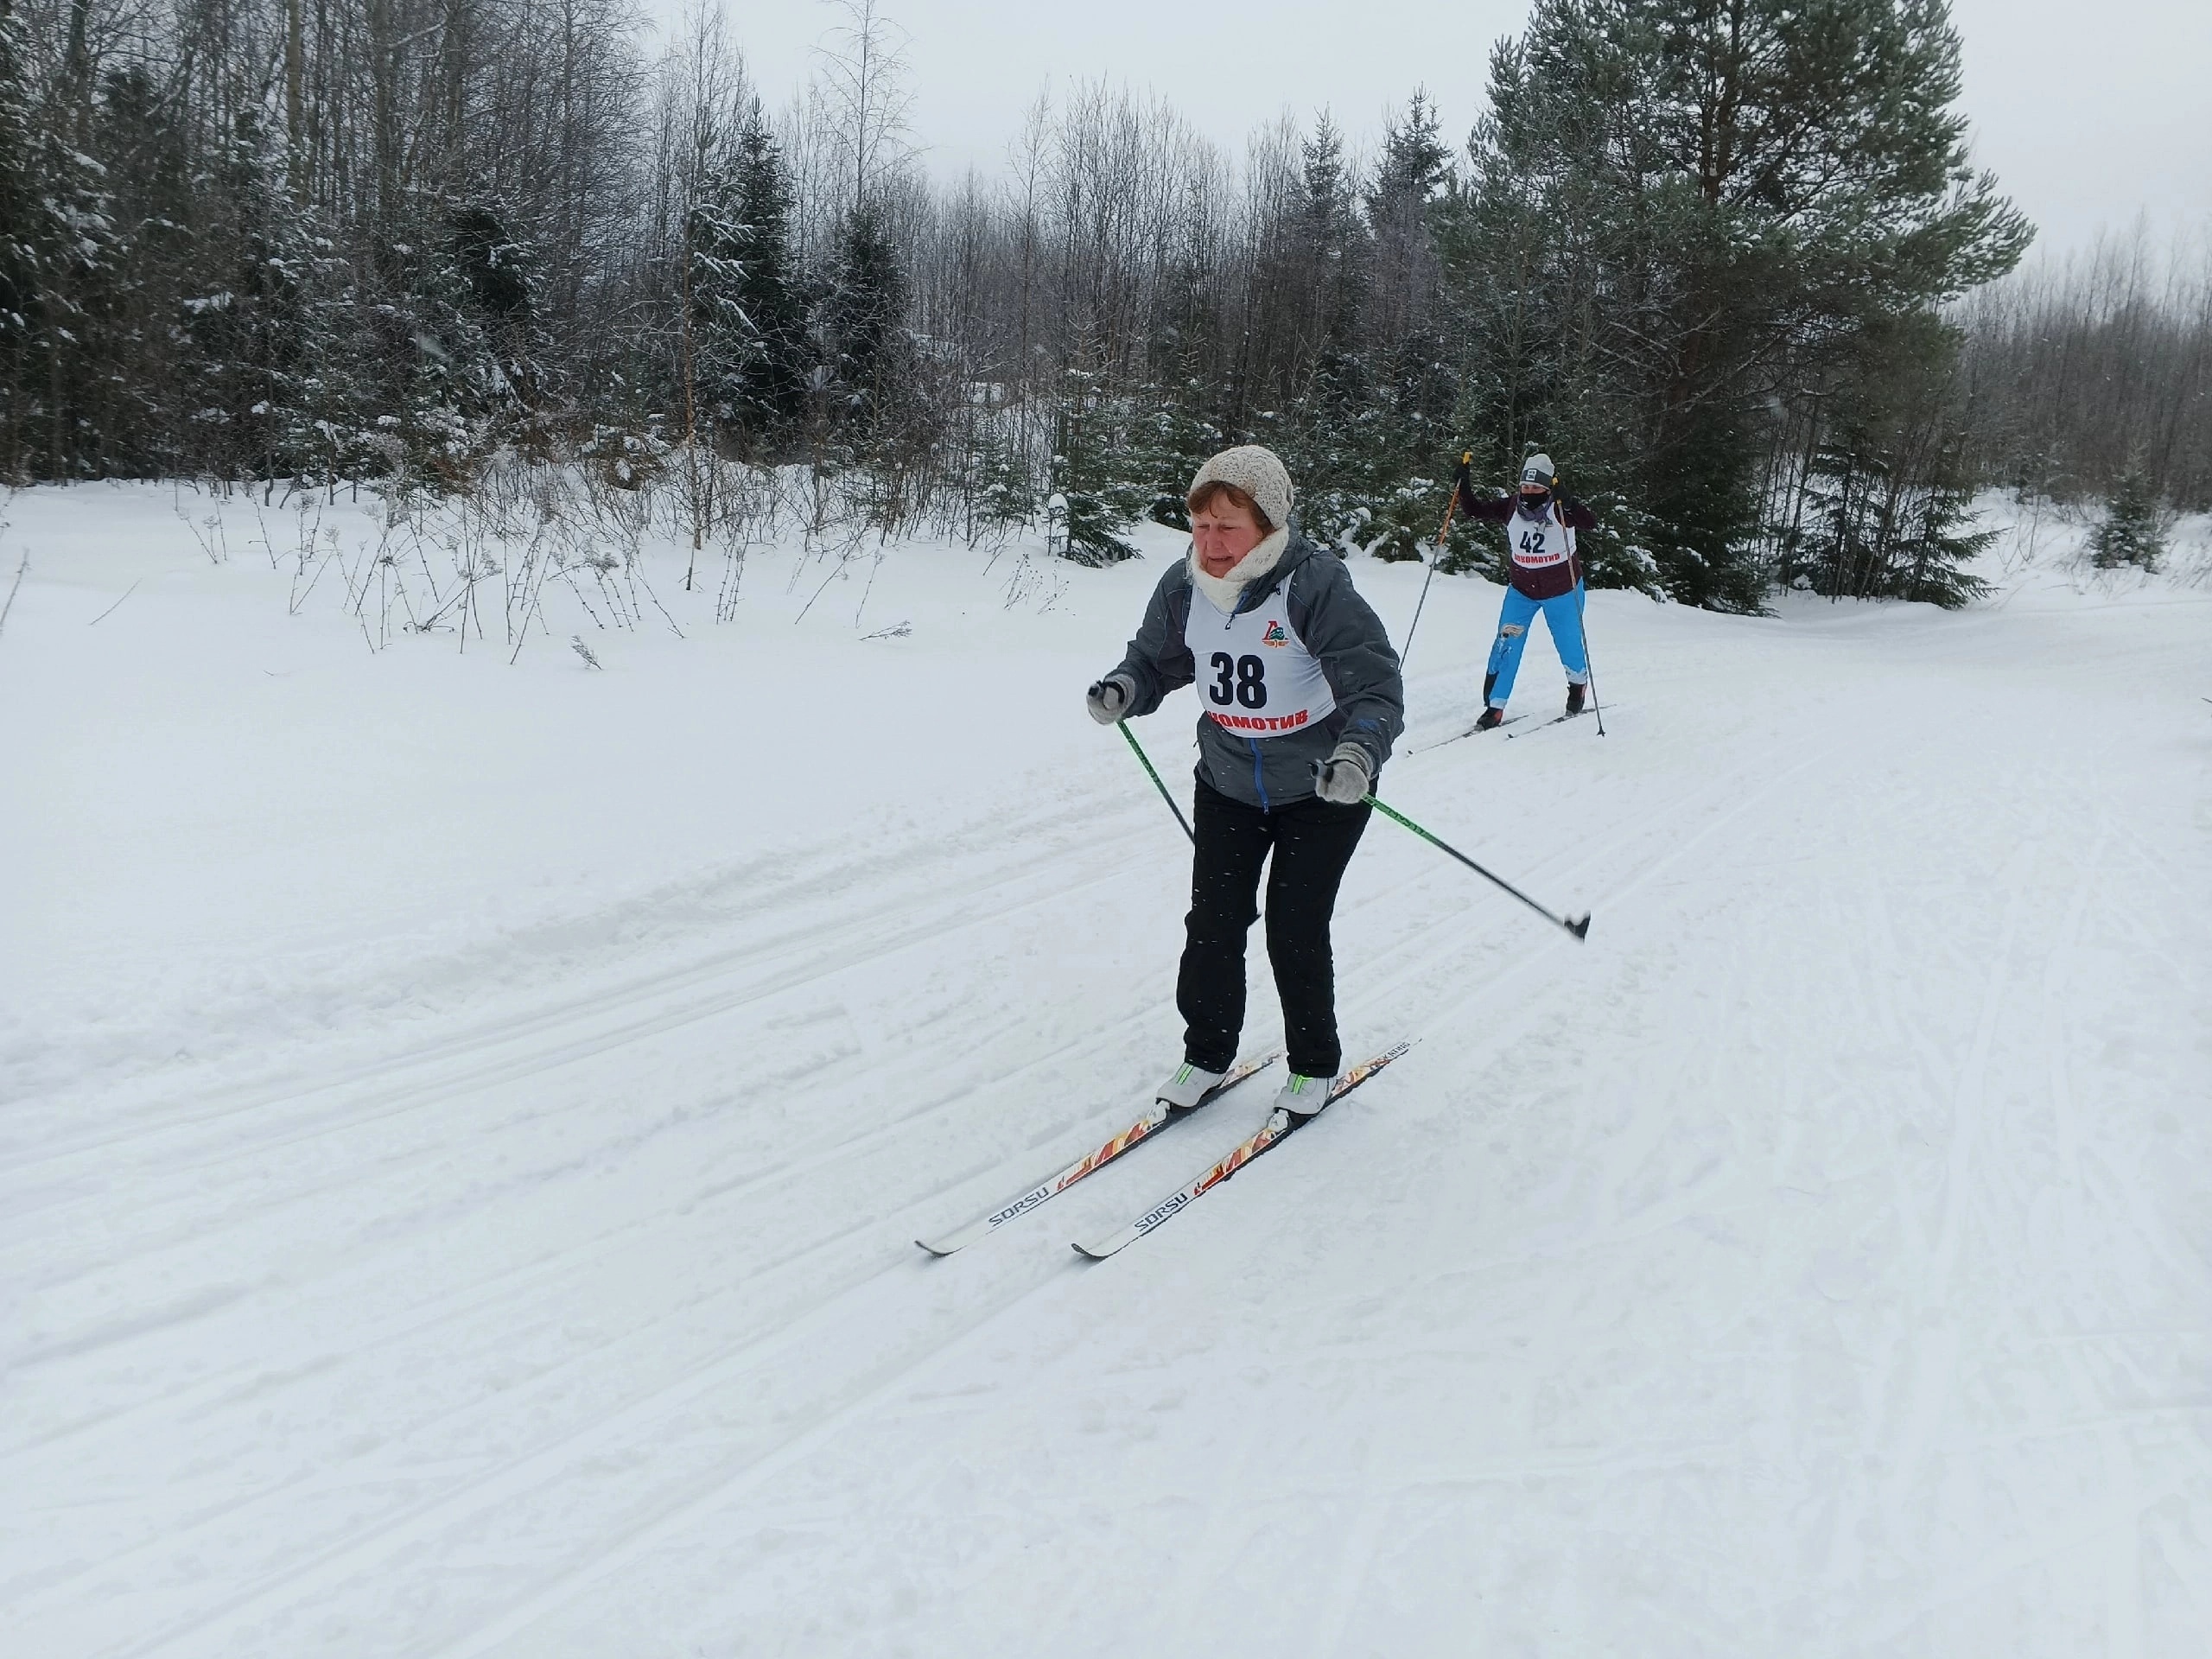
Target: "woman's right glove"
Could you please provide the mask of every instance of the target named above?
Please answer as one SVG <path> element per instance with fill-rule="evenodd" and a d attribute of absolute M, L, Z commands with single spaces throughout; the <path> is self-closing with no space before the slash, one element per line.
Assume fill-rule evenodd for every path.
<path fill-rule="evenodd" d="M 1471 458 L 1463 457 L 1454 474 L 1452 510 L 1446 521 L 1447 526 L 1452 517 L 1471 516 L 1477 505 L 1472 481 Z"/>
<path fill-rule="evenodd" d="M 1086 705 L 1092 720 L 1102 725 L 1111 725 L 1119 721 L 1134 702 L 1135 687 L 1127 676 L 1116 672 L 1093 683 L 1086 693 Z"/>
<path fill-rule="evenodd" d="M 1346 805 L 1357 804 L 1366 798 L 1371 784 L 1371 761 L 1366 750 L 1356 742 L 1341 742 L 1325 761 L 1315 764 L 1316 791 L 1323 800 Z"/>

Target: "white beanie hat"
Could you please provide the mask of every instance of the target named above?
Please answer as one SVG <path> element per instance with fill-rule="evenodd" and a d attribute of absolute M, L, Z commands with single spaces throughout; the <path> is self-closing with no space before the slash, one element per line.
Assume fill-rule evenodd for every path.
<path fill-rule="evenodd" d="M 1524 459 L 1521 474 L 1521 484 L 1536 483 L 1548 490 L 1556 486 L 1556 475 L 1551 458 L 1547 454 L 1536 453 Z"/>
<path fill-rule="evenodd" d="M 1187 494 L 1194 495 L 1205 485 L 1219 481 L 1238 487 L 1251 498 L 1273 528 L 1281 529 L 1288 523 L 1294 494 L 1291 480 L 1281 461 L 1270 449 L 1256 445 L 1242 445 L 1221 452 L 1205 463 L 1194 477 Z"/>

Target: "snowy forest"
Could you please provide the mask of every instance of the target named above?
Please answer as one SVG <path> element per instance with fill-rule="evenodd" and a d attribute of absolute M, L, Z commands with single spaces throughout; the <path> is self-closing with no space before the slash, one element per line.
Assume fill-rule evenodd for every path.
<path fill-rule="evenodd" d="M 1300 482 L 1304 528 L 1325 543 L 1421 557 L 1462 448 L 1490 484 L 1541 446 L 1599 515 L 1591 580 L 1723 610 L 1757 611 L 1777 586 L 1959 604 L 1977 592 L 1971 495 L 1993 485 L 2145 517 L 2212 506 L 2212 262 L 2138 231 L 2071 259 L 2024 263 L 2035 232 L 1972 157 L 1956 37 L 1942 0 L 1537 0 L 1524 32 L 1490 48 L 1488 112 L 1468 135 L 1446 132 L 1418 87 L 1371 137 L 1317 108 L 1262 129 L 1232 156 L 1142 91 L 1078 81 L 1049 87 L 1017 116 L 998 175 L 936 179 L 910 126 L 906 36 L 877 0 L 841 0 L 810 85 L 756 86 L 738 31 L 710 9 L 663 41 L 624 0 L 0 0 L 0 476 L 10 482 L 183 477 L 279 489 L 474 492 L 501 469 L 551 468 L 636 494 L 693 546 L 737 550 L 795 521 L 810 535 L 930 528 L 976 540 L 1041 525 L 1067 558 L 1113 562 L 1139 518 L 1173 523 L 1197 461 L 1237 440 L 1274 446 Z M 1458 530 L 1448 556 L 1461 569 L 1494 556 L 1481 532 Z"/>

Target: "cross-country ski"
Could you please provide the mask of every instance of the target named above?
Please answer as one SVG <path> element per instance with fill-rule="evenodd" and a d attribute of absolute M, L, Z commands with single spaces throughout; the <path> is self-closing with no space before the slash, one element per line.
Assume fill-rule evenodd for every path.
<path fill-rule="evenodd" d="M 1216 1099 L 1270 1064 L 1274 1055 L 1242 1063 L 1226 1075 L 1205 1087 L 1190 1106 L 1178 1110 L 1161 1101 L 1101 1146 L 962 1227 L 935 1239 L 916 1239 L 917 1246 L 939 1258 L 955 1253 L 1052 1198 L 1157 1133 L 1173 1120 Z"/>
<path fill-rule="evenodd" d="M 1507 732 L 1509 741 L 1533 735 L 1536 733 L 1566 723 L 1583 719 L 1592 713 L 1592 709 L 1585 709 L 1562 712 L 1540 721 L 1519 732 Z M 1617 705 L 1607 705 L 1611 709 Z"/>
<path fill-rule="evenodd" d="M 1515 715 L 1493 722 L 1471 724 L 1452 734 L 1411 753 L 1429 753 L 1471 737 L 1498 729 L 1502 727 L 1510 727 L 1530 718 L 1528 715 Z"/>
<path fill-rule="evenodd" d="M 1078 1254 L 1093 1260 L 1103 1260 L 1151 1232 L 1197 1199 L 1308 1123 L 1323 1109 L 1344 1096 L 1407 1052 L 1411 1044 L 1402 1044 L 1350 1070 L 1332 1084 L 1313 1112 L 1296 1112 L 1277 1104 L 1255 1132 L 1193 1179 L 1144 1211 L 1125 1228 L 1095 1243 L 1074 1243 L 1071 1247 Z"/>

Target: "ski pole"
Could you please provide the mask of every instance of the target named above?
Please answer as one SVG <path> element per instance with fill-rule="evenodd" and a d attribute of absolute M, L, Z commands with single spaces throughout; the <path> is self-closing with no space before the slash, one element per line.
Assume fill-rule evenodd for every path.
<path fill-rule="evenodd" d="M 1554 914 L 1534 899 L 1370 793 L 1364 797 L 1366 803 L 1527 905 L 1552 923 L 1563 928 L 1579 940 L 1586 940 L 1592 916 L 1586 912 L 1579 919 Z"/>
<path fill-rule="evenodd" d="M 1427 570 L 1414 615 L 1409 626 L 1405 646 L 1398 652 L 1402 674 L 1435 571 L 1436 564 L 1440 557 L 1458 504 L 1459 474 L 1455 474 L 1452 496 L 1436 540 L 1436 551 L 1427 563 Z M 1471 465 L 1471 449 L 1462 453 L 1461 474 L 1468 473 Z"/>
<path fill-rule="evenodd" d="M 1195 836 L 1188 822 L 1154 768 L 1136 737 L 1124 721 L 1117 721 L 1117 726 L 1185 834 L 1195 846 Z"/>
<path fill-rule="evenodd" d="M 1586 597 L 1585 585 L 1579 574 L 1576 589 L 1578 601 L 1578 625 L 1580 631 L 1586 671 L 1589 677 L 1592 711 L 1596 716 L 1598 734 L 1602 736 L 1606 734 L 1603 724 L 1602 706 L 1595 683 L 1594 658 L 1591 652 L 1586 627 Z"/>

